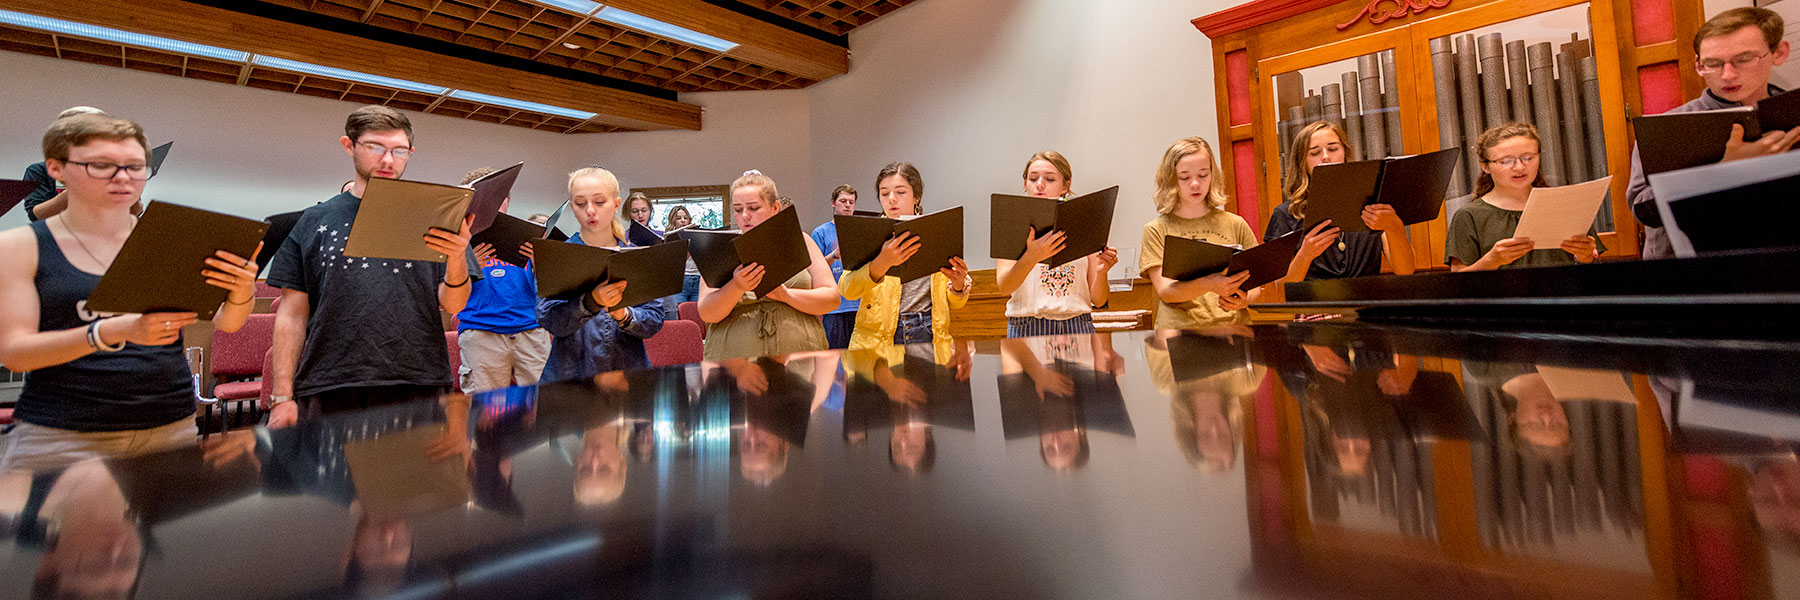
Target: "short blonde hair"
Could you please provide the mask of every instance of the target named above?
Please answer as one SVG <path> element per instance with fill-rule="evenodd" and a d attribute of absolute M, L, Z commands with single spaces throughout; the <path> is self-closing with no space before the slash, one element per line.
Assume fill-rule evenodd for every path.
<path fill-rule="evenodd" d="M 613 197 L 619 197 L 620 184 L 616 176 L 606 169 L 596 166 L 589 166 L 570 172 L 568 178 L 568 194 L 571 200 L 573 196 L 573 184 L 577 179 L 586 178 L 598 179 L 602 185 L 610 189 Z M 619 220 L 619 213 L 624 211 L 615 211 L 615 217 L 612 224 L 614 236 L 618 242 L 623 243 L 627 237 L 625 227 Z"/>
<path fill-rule="evenodd" d="M 1206 199 L 1207 205 L 1214 209 L 1222 209 L 1227 201 L 1217 155 L 1209 143 L 1199 137 L 1189 137 L 1177 141 L 1169 147 L 1157 169 L 1155 180 L 1156 190 L 1153 199 L 1159 214 L 1172 214 L 1179 205 L 1179 186 L 1176 173 L 1177 163 L 1194 153 L 1205 152 L 1210 164 L 1210 190 Z"/>

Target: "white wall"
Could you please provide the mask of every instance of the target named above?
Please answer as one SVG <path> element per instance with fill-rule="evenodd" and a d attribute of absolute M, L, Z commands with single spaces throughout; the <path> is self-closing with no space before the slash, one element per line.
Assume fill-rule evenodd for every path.
<path fill-rule="evenodd" d="M 253 218 L 303 208 L 335 195 L 342 183 L 353 177 L 350 159 L 338 144 L 345 116 L 357 106 L 350 103 L 0 51 L 0 72 L 7 75 L 6 116 L 0 123 L 0 177 L 18 178 L 27 165 L 42 160 L 40 141 L 48 122 L 69 105 L 92 105 L 143 124 L 153 144 L 176 142 L 161 175 L 147 184 L 145 198 L 173 201 Z M 515 214 L 552 209 L 563 197 L 561 175 L 582 163 L 571 150 L 584 138 L 409 112 L 419 149 L 405 174 L 408 179 L 455 183 L 471 168 L 487 165 L 499 167 L 522 160 L 528 163 L 515 191 Z M 13 210 L 0 220 L 0 228 L 24 224 L 23 211 Z"/>
<path fill-rule="evenodd" d="M 989 266 L 987 235 L 989 193 L 1017 193 L 1025 159 L 1038 150 L 1058 150 L 1071 159 L 1077 193 L 1121 185 L 1120 203 L 1113 225 L 1112 244 L 1125 249 L 1138 247 L 1143 224 L 1153 218 L 1153 176 L 1163 151 L 1178 138 L 1195 135 L 1218 141 L 1209 40 L 1189 23 L 1190 19 L 1237 4 L 1227 0 L 1136 0 L 1129 2 L 1095 2 L 1088 0 L 929 0 L 907 6 L 851 34 L 852 72 L 811 87 L 814 198 L 823 198 L 837 183 L 851 183 L 864 193 L 865 208 L 872 208 L 874 174 L 889 161 L 906 160 L 918 165 L 925 179 L 927 212 L 959 204 L 966 206 L 966 249 L 974 268 Z M 828 207 L 814 201 L 803 217 L 816 222 L 828 215 Z"/>

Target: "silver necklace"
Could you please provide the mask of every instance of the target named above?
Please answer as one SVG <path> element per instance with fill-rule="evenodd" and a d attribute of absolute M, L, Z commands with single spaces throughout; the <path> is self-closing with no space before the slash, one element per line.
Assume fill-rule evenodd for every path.
<path fill-rule="evenodd" d="M 62 223 L 65 229 L 78 244 L 78 245 L 87 255 L 92 260 L 104 270 L 111 265 L 102 261 L 87 247 L 81 238 L 66 221 L 66 219 L 58 219 Z"/>

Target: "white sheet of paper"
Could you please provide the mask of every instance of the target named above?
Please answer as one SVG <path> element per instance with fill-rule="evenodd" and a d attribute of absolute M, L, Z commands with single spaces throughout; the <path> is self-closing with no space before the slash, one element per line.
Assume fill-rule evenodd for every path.
<path fill-rule="evenodd" d="M 1551 249 L 1559 247 L 1563 241 L 1575 236 L 1586 234 L 1592 226 L 1610 187 L 1611 175 L 1596 180 L 1561 187 L 1532 189 L 1525 209 L 1512 238 L 1531 238 L 1536 249 Z"/>

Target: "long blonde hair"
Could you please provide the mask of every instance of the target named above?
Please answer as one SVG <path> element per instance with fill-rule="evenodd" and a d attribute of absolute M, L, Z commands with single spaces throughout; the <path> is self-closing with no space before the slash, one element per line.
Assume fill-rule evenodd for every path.
<path fill-rule="evenodd" d="M 1305 208 L 1310 181 L 1310 170 L 1306 163 L 1313 136 L 1320 131 L 1329 131 L 1336 135 L 1345 152 L 1345 162 L 1358 160 L 1354 147 L 1349 144 L 1346 132 L 1340 126 L 1328 121 L 1319 121 L 1307 125 L 1296 134 L 1288 152 L 1286 171 L 1283 180 L 1284 197 L 1289 202 L 1288 213 L 1302 222 L 1305 218 Z"/>
<path fill-rule="evenodd" d="M 1177 163 L 1190 155 L 1201 152 L 1206 154 L 1210 163 L 1210 190 L 1206 198 L 1207 205 L 1213 209 L 1222 209 L 1227 201 L 1217 155 L 1210 144 L 1200 137 L 1189 137 L 1177 141 L 1168 148 L 1156 172 L 1156 189 L 1153 199 L 1159 214 L 1172 214 L 1180 204 L 1176 167 Z"/>
<path fill-rule="evenodd" d="M 593 178 L 599 180 L 602 185 L 611 189 L 613 197 L 617 198 L 620 187 L 617 177 L 608 170 L 595 166 L 589 166 L 570 172 L 568 178 L 568 196 L 573 199 L 573 185 L 576 179 L 583 178 Z M 616 210 L 611 223 L 615 242 L 622 244 L 627 240 L 626 227 L 620 219 L 625 210 Z M 624 203 L 620 202 L 620 208 L 624 208 Z"/>

